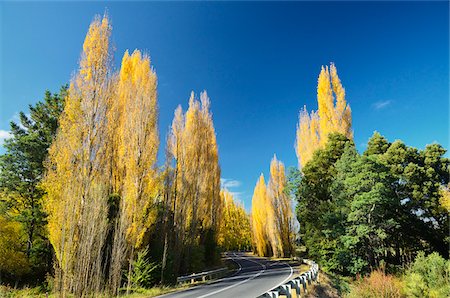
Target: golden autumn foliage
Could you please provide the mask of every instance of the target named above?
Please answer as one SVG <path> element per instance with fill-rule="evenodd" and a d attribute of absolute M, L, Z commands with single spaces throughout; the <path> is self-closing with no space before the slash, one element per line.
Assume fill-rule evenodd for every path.
<path fill-rule="evenodd" d="M 158 191 L 158 179 L 155 166 L 159 140 L 157 122 L 156 75 L 150 65 L 150 58 L 136 50 L 131 56 L 126 52 L 123 58 L 119 76 L 113 73 L 111 64 L 112 52 L 109 40 L 111 33 L 110 22 L 106 16 L 101 19 L 97 16 L 90 26 L 83 47 L 79 70 L 71 82 L 65 108 L 60 120 L 60 126 L 55 140 L 50 148 L 46 176 L 42 184 L 47 192 L 45 207 L 48 214 L 49 238 L 54 248 L 57 260 L 57 289 L 63 296 L 70 292 L 80 296 L 91 295 L 109 287 L 112 293 L 116 293 L 122 277 L 122 268 L 127 258 L 132 260 L 134 248 L 139 248 L 146 230 L 153 223 L 152 205 Z M 112 266 L 104 265 L 112 262 Z"/>
<path fill-rule="evenodd" d="M 315 150 L 324 146 L 328 139 L 328 135 L 333 132 L 341 133 L 351 139 L 353 138 L 351 109 L 345 98 L 345 91 L 339 78 L 335 66 L 332 62 L 330 66 L 322 67 L 318 80 L 317 91 L 318 111 L 313 111 L 309 114 L 305 107 L 299 112 L 299 122 L 297 126 L 295 147 L 299 163 L 299 167 L 304 166 L 312 157 Z"/>
<path fill-rule="evenodd" d="M 248 250 L 251 246 L 251 238 L 250 219 L 245 210 L 243 205 L 235 201 L 232 194 L 224 188 L 220 193 L 221 199 L 224 203 L 223 210 L 218 239 L 218 243 L 225 251 L 238 250 Z"/>
<path fill-rule="evenodd" d="M 259 178 L 255 187 L 252 199 L 252 212 L 251 216 L 252 222 L 253 240 L 255 248 L 257 254 L 261 256 L 267 256 L 270 254 L 271 246 L 268 232 L 269 232 L 267 225 L 273 221 L 273 214 L 270 212 L 274 211 L 270 208 L 270 203 L 264 178 L 262 173 Z"/>
<path fill-rule="evenodd" d="M 167 144 L 169 153 L 171 157 L 173 170 L 170 179 L 167 206 L 171 206 L 172 220 L 174 236 L 173 245 L 179 252 L 175 257 L 175 270 L 187 271 L 191 266 L 189 262 L 194 249 L 198 247 L 207 247 L 211 241 L 216 244 L 223 207 L 223 203 L 220 196 L 220 168 L 218 160 L 218 151 L 209 100 L 206 91 L 200 94 L 200 100 L 196 99 L 192 91 L 187 110 L 184 114 L 180 106 L 176 109 Z M 180 257 L 183 252 L 184 258 Z M 206 238 L 206 234 L 211 235 Z"/>
<path fill-rule="evenodd" d="M 274 256 L 276 257 L 292 255 L 293 235 L 293 213 L 291 204 L 291 200 L 284 190 L 286 186 L 286 179 L 284 165 L 274 157 L 271 162 L 270 169 L 270 179 L 267 187 L 262 173 L 255 187 L 252 202 L 252 226 L 254 246 L 257 254 L 261 256 Z"/>
<path fill-rule="evenodd" d="M 57 278 L 57 288 L 64 293 L 68 291 L 80 296 L 100 290 L 103 286 L 102 275 L 102 252 L 107 228 L 108 186 L 109 177 L 105 169 L 108 163 L 107 154 L 107 104 L 113 95 L 111 80 L 111 49 L 109 41 L 111 30 L 108 18 L 101 19 L 97 17 L 90 26 L 84 44 L 79 70 L 71 82 L 65 108 L 60 120 L 60 126 L 55 140 L 50 148 L 47 166 L 47 175 L 43 182 L 47 195 L 45 206 L 48 215 L 49 238 L 54 248 L 58 263 Z"/>
<path fill-rule="evenodd" d="M 151 68 L 149 56 L 136 50 L 130 55 L 127 50 L 123 57 L 117 85 L 116 98 L 110 105 L 112 111 L 109 115 L 110 136 L 112 169 L 112 185 L 114 193 L 120 196 L 119 218 L 114 229 L 115 233 L 112 254 L 111 282 L 114 288 L 119 286 L 121 275 L 120 269 L 129 256 L 133 261 L 134 250 L 142 247 L 144 237 L 148 228 L 156 221 L 155 199 L 160 191 L 160 183 L 157 171 L 156 164 L 159 141 L 157 122 L 158 113 L 157 104 L 157 79 L 156 74 Z"/>
<path fill-rule="evenodd" d="M 443 187 L 440 191 L 441 198 L 440 199 L 440 205 L 449 212 L 450 212 L 450 185 L 446 186 L 448 187 Z"/>
<path fill-rule="evenodd" d="M 135 50 L 131 56 L 126 52 L 122 61 L 118 85 L 118 100 L 123 109 L 120 115 L 120 121 L 119 138 L 120 142 L 118 151 L 119 161 L 118 169 L 123 175 L 120 189 L 122 198 L 122 215 L 126 224 L 126 238 L 133 246 L 140 247 L 143 235 L 148 224 L 142 218 L 142 211 L 147 210 L 152 202 L 146 199 L 156 197 L 158 190 L 155 167 L 159 142 L 157 122 L 157 98 L 156 87 L 157 81 L 155 72 L 151 69 L 149 57 Z"/>
<path fill-rule="evenodd" d="M 30 272 L 30 265 L 25 252 L 21 250 L 21 241 L 22 243 L 21 235 L 24 234 L 21 227 L 20 223 L 13 221 L 7 220 L 4 216 L 0 215 L 0 272 L 7 272 L 13 275 L 17 278 L 23 274 Z"/>
<path fill-rule="evenodd" d="M 270 202 L 274 211 L 274 217 L 275 223 L 274 227 L 277 237 L 277 252 L 275 255 L 291 256 L 293 252 L 292 244 L 293 242 L 293 219 L 294 217 L 290 198 L 285 191 L 286 183 L 287 184 L 284 164 L 277 160 L 276 156 L 274 156 L 270 165 L 270 179 L 268 185 L 268 192 L 271 202 Z"/>

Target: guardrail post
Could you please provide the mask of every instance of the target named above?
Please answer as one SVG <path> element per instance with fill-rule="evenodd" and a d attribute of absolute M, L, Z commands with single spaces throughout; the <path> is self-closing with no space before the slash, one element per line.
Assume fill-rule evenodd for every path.
<path fill-rule="evenodd" d="M 300 283 L 298 279 L 293 279 L 295 280 L 291 280 L 289 283 L 291 286 L 293 290 L 295 290 L 296 297 L 300 297 Z"/>
<path fill-rule="evenodd" d="M 282 294 L 286 296 L 288 298 L 292 298 L 291 293 L 291 287 L 292 286 L 284 284 L 286 285 L 281 285 L 280 287 L 282 290 L 280 294 Z"/>
<path fill-rule="evenodd" d="M 279 296 L 279 295 L 278 291 L 270 291 L 266 293 L 265 296 L 271 298 L 278 298 Z"/>
<path fill-rule="evenodd" d="M 303 292 L 306 293 L 307 293 L 306 277 L 307 276 L 303 275 L 301 277 L 301 281 L 303 288 Z"/>

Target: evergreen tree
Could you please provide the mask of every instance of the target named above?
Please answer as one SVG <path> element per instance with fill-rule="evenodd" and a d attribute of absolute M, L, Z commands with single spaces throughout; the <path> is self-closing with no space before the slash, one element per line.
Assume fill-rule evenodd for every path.
<path fill-rule="evenodd" d="M 51 268 L 51 261 L 52 255 L 45 228 L 47 216 L 42 207 L 44 191 L 40 186 L 44 173 L 44 162 L 47 157 L 48 149 L 55 136 L 58 126 L 58 119 L 64 107 L 64 101 L 67 95 L 67 86 L 63 86 L 58 94 L 53 94 L 48 91 L 45 92 L 44 100 L 34 105 L 29 106 L 29 115 L 20 112 L 19 117 L 20 123 L 11 122 L 11 138 L 5 140 L 4 148 L 7 152 L 0 157 L 0 211 L 5 218 L 20 223 L 25 234 L 25 246 L 20 249 L 25 252 L 31 267 L 31 271 L 34 276 L 42 279 Z M 16 242 L 23 243 L 17 238 Z"/>

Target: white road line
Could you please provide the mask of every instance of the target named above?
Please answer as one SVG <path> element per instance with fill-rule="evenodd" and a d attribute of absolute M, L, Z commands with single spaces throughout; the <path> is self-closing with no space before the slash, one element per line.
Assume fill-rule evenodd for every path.
<path fill-rule="evenodd" d="M 242 266 L 237 262 L 233 260 L 235 259 L 232 259 L 234 262 L 238 264 L 239 268 L 237 271 L 238 272 L 236 272 L 232 275 L 231 276 L 237 275 L 242 269 Z M 234 255 L 236 258 L 238 257 L 235 252 Z"/>
<path fill-rule="evenodd" d="M 287 278 L 277 285 L 273 287 L 272 287 L 266 291 L 262 292 L 261 294 L 256 297 L 258 297 L 262 295 L 268 291 L 272 289 L 276 288 L 280 286 L 286 282 L 292 277 L 293 273 L 293 268 L 286 262 L 282 262 L 288 265 L 290 269 L 290 274 Z"/>
<path fill-rule="evenodd" d="M 206 294 L 198 297 L 196 298 L 202 298 L 217 294 L 224 291 L 235 287 L 251 280 L 257 277 L 263 273 L 265 271 L 266 267 L 265 265 L 250 259 L 246 258 L 245 259 L 246 260 L 259 264 L 263 267 L 263 270 L 259 271 L 257 274 L 247 279 L 235 284 L 233 284 L 225 288 L 217 290 L 211 293 Z M 243 259 L 245 258 L 240 257 Z"/>

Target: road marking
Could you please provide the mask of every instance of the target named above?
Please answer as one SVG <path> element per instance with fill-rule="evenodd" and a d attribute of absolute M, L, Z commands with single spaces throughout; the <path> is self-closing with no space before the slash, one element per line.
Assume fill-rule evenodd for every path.
<path fill-rule="evenodd" d="M 290 275 L 284 280 L 280 283 L 274 287 L 272 287 L 266 291 L 265 291 L 259 295 L 258 296 L 258 297 L 261 296 L 268 291 L 271 291 L 269 290 L 274 289 L 280 286 L 289 280 L 293 274 L 293 270 L 292 266 L 290 266 L 287 262 L 283 262 L 283 263 L 288 265 L 290 269 Z"/>
<path fill-rule="evenodd" d="M 235 287 L 253 279 L 257 277 L 263 273 L 265 271 L 266 267 L 265 265 L 255 261 L 248 258 L 244 258 L 240 257 L 242 259 L 244 259 L 258 264 L 262 266 L 264 268 L 255 275 L 250 278 L 247 279 L 235 284 L 233 284 L 225 288 L 217 290 L 211 293 L 206 294 L 198 297 L 196 298 L 202 298 L 217 294 L 224 291 Z"/>
<path fill-rule="evenodd" d="M 237 275 L 240 271 L 241 271 L 242 267 L 239 262 L 234 261 L 234 259 L 232 259 L 234 262 L 238 264 L 239 268 L 237 271 L 238 272 L 236 272 L 232 275 L 231 276 Z M 236 253 L 234 253 L 234 256 L 237 258 L 238 257 Z"/>

